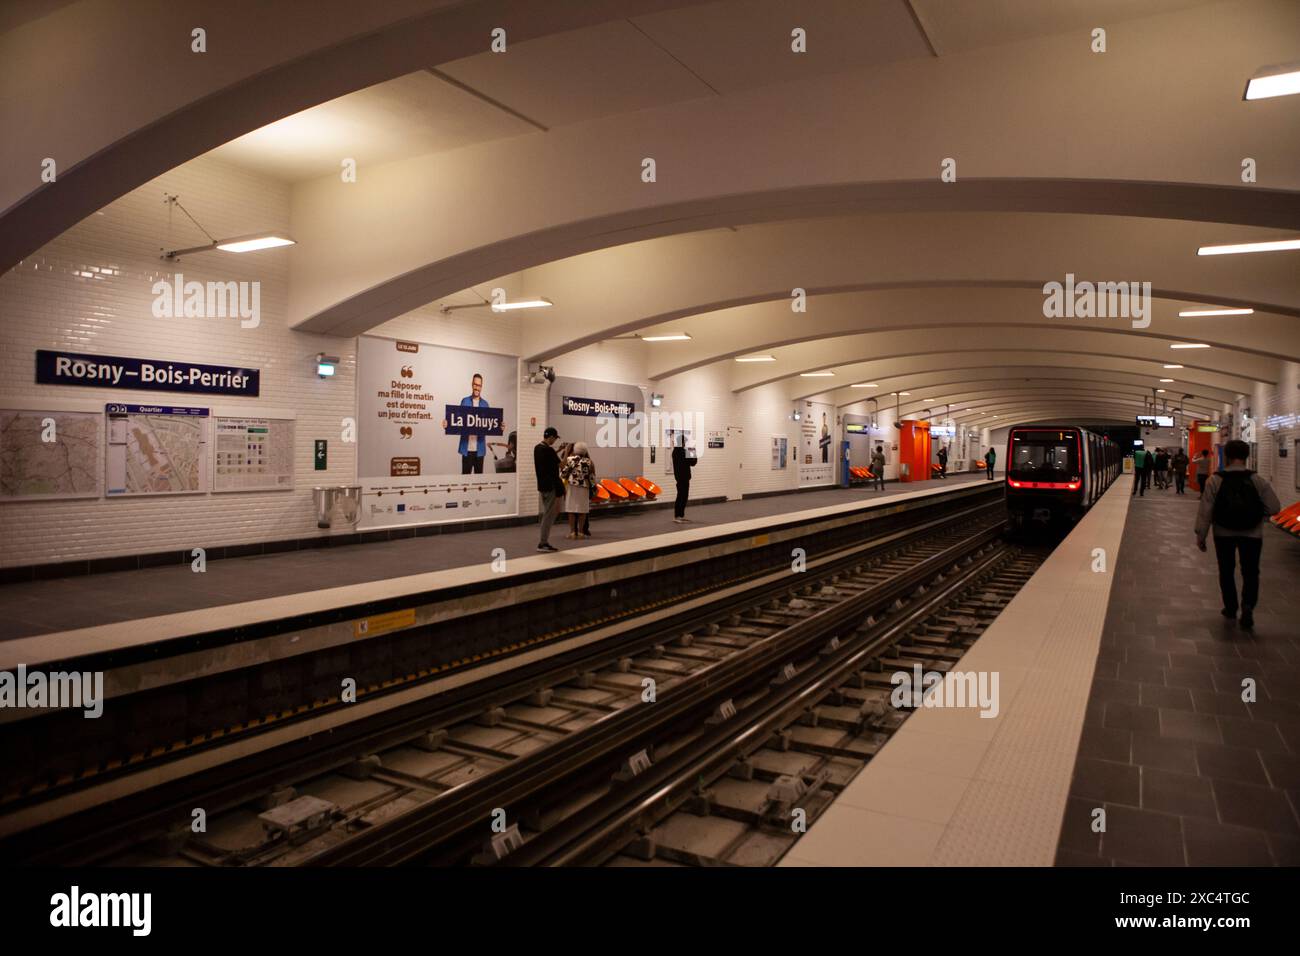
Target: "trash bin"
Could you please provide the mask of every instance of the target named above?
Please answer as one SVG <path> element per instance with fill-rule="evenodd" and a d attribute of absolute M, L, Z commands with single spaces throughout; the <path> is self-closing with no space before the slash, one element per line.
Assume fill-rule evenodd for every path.
<path fill-rule="evenodd" d="M 317 517 L 318 528 L 327 529 L 331 527 L 331 518 L 337 506 L 339 514 L 348 525 L 355 525 L 359 514 L 361 486 L 318 486 L 314 488 L 314 501 Z"/>

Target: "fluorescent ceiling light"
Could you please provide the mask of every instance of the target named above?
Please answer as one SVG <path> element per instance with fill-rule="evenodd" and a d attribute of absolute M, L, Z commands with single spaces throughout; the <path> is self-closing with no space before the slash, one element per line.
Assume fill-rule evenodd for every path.
<path fill-rule="evenodd" d="M 1237 254 L 1245 253 L 1292 250 L 1300 249 L 1300 239 L 1279 240 L 1245 243 L 1227 244 L 1199 247 L 1198 256 Z"/>
<path fill-rule="evenodd" d="M 800 377 L 831 377 L 835 374 L 831 371 L 817 371 L 819 372 L 800 373 Z"/>
<path fill-rule="evenodd" d="M 1300 93 L 1300 64 L 1288 64 L 1262 68 L 1248 81 L 1243 98 L 1248 101 Z"/>
<path fill-rule="evenodd" d="M 276 235 L 268 235 L 265 234 L 220 241 L 216 244 L 216 248 L 226 252 L 240 253 L 295 244 L 294 240 Z"/>
<path fill-rule="evenodd" d="M 1171 349 L 1195 349 L 1210 348 L 1209 344 L 1201 343 L 1177 343 L 1169 345 Z"/>
<path fill-rule="evenodd" d="M 1157 393 L 1165 393 L 1166 390 L 1164 389 L 1156 389 Z"/>
<path fill-rule="evenodd" d="M 856 388 L 877 388 L 879 384 L 875 383 L 855 383 L 849 387 Z"/>
<path fill-rule="evenodd" d="M 539 298 L 526 299 L 518 300 L 514 302 L 494 303 L 491 306 L 492 310 L 497 312 L 524 309 L 551 307 L 554 304 L 548 299 L 539 297 Z"/>
<path fill-rule="evenodd" d="M 1178 312 L 1179 317 L 1194 317 L 1215 316 L 1238 315 L 1246 315 L 1253 314 L 1253 309 L 1223 308 L 1219 309 L 1185 310 Z"/>
<path fill-rule="evenodd" d="M 1164 364 L 1163 367 L 1165 369 L 1181 369 L 1185 367 L 1180 364 Z"/>
<path fill-rule="evenodd" d="M 1176 381 L 1170 378 L 1163 378 L 1159 380 L 1162 383 L 1171 383 Z"/>
<path fill-rule="evenodd" d="M 761 356 L 755 356 L 737 357 L 734 361 L 741 362 L 770 362 L 775 361 L 775 357 L 770 355 L 763 355 Z"/>
<path fill-rule="evenodd" d="M 656 342 L 679 341 L 691 340 L 691 335 L 684 333 L 671 333 L 669 334 L 643 336 L 642 340 L 646 342 Z"/>

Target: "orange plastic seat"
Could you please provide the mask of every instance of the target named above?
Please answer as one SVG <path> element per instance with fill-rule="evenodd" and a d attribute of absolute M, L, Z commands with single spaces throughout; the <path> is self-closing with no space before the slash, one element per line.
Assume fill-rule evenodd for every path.
<path fill-rule="evenodd" d="M 602 485 L 598 484 L 593 489 L 593 498 L 599 503 L 609 501 L 611 496 L 609 492 Z"/>
<path fill-rule="evenodd" d="M 639 476 L 636 480 L 639 485 L 643 488 L 649 497 L 654 497 L 662 493 L 661 487 L 651 480 L 643 476 Z"/>
<path fill-rule="evenodd" d="M 605 489 L 611 499 L 618 500 L 624 500 L 629 497 L 629 493 L 617 482 L 612 479 L 606 478 L 600 481 L 599 486 Z"/>
<path fill-rule="evenodd" d="M 637 482 L 630 478 L 624 477 L 619 479 L 619 482 L 632 499 L 644 499 L 647 495 L 646 491 Z"/>

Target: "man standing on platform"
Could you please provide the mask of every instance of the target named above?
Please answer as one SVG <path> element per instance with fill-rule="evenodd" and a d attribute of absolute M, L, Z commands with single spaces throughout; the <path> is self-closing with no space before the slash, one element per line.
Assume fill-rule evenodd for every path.
<path fill-rule="evenodd" d="M 688 455 L 685 445 L 685 435 L 679 432 L 675 437 L 675 442 L 671 455 L 672 468 L 677 490 L 674 511 L 674 523 L 689 523 L 689 519 L 684 516 L 689 494 L 689 488 L 691 477 L 691 469 L 695 466 L 697 459 Z"/>
<path fill-rule="evenodd" d="M 1250 450 L 1246 442 L 1234 439 L 1225 446 L 1226 467 L 1207 479 L 1202 494 L 1195 529 L 1198 549 L 1207 551 L 1206 538 L 1212 528 L 1223 604 L 1222 615 L 1227 618 L 1235 617 L 1240 606 L 1240 624 L 1246 630 L 1253 629 L 1253 612 L 1258 600 L 1263 519 L 1280 511 L 1280 503 L 1269 482 L 1246 468 Z M 1242 592 L 1239 606 L 1235 577 L 1235 559 L 1239 552 L 1242 570 Z"/>
<path fill-rule="evenodd" d="M 996 460 L 996 452 L 991 446 L 986 453 L 985 457 L 986 471 L 986 476 L 987 480 L 993 480 Z"/>
<path fill-rule="evenodd" d="M 539 501 L 540 541 L 537 550 L 545 552 L 554 552 L 558 550 L 548 542 L 549 534 L 558 512 L 565 490 L 559 471 L 559 460 L 553 447 L 559 436 L 556 427 L 546 427 L 542 441 L 534 448 L 534 459 Z"/>
<path fill-rule="evenodd" d="M 1134 484 L 1130 495 L 1144 496 L 1147 476 L 1146 460 L 1149 453 L 1142 448 L 1136 448 L 1134 452 Z"/>
<path fill-rule="evenodd" d="M 946 447 L 941 447 L 938 452 L 938 462 L 940 470 L 939 477 L 946 478 L 948 455 Z"/>

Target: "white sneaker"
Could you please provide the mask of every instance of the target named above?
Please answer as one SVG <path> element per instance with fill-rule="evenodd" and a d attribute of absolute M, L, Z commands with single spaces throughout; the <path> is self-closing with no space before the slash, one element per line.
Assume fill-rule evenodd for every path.
<path fill-rule="evenodd" d="M 673 521 L 678 524 L 685 523 L 687 519 L 676 517 L 674 517 Z"/>

